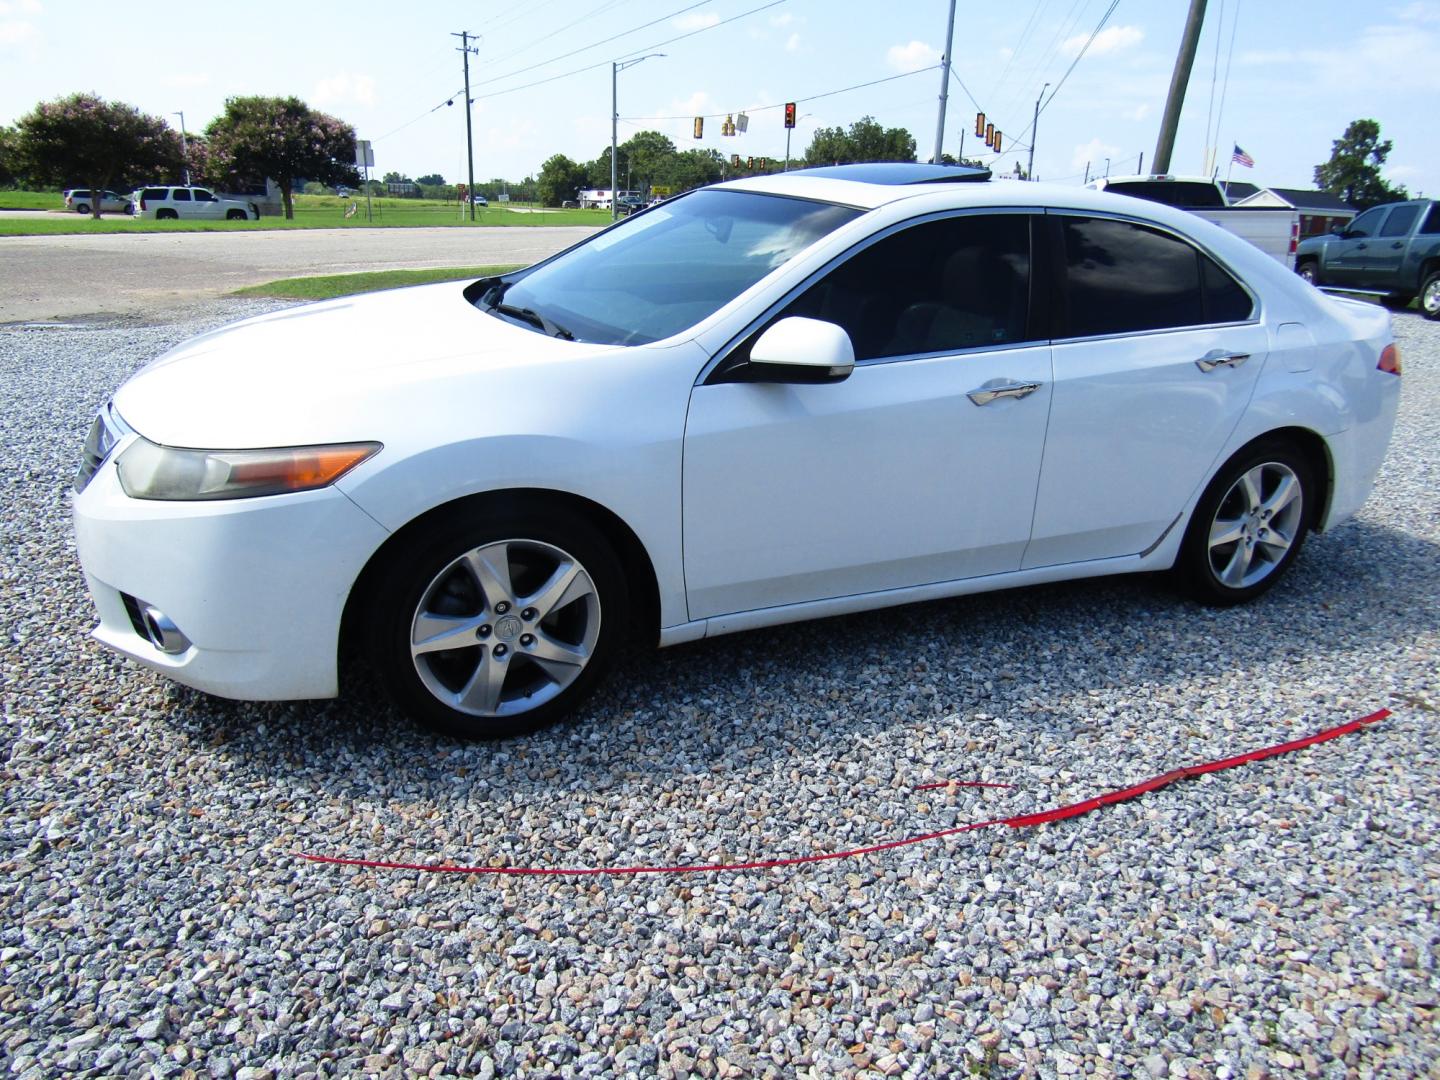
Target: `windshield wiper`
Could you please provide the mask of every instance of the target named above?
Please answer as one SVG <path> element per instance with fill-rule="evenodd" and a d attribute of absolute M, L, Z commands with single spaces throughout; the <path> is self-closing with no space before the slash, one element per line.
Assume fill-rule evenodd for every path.
<path fill-rule="evenodd" d="M 566 340 L 574 340 L 574 335 L 568 330 L 533 309 L 513 306 L 499 302 L 498 299 L 490 305 L 490 310 L 525 321 L 539 328 L 550 336 Z"/>

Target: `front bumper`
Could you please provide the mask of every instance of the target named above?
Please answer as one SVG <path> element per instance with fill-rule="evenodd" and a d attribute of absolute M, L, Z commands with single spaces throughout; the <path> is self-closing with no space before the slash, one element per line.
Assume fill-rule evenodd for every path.
<path fill-rule="evenodd" d="M 120 487 L 112 455 L 72 502 L 80 562 L 101 619 L 92 634 L 99 642 L 178 682 L 218 696 L 248 700 L 280 700 L 332 697 L 338 693 L 337 657 L 341 619 L 346 600 L 362 568 L 389 533 L 335 488 L 280 496 L 212 502 L 165 502 L 130 499 Z M 136 603 L 162 609 L 189 640 L 188 648 L 173 654 L 163 653 L 137 629 L 131 613 Z"/>

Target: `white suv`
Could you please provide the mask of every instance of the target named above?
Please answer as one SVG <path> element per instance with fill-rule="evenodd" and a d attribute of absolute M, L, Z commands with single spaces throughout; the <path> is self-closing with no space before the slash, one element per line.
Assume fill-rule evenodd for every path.
<path fill-rule="evenodd" d="M 252 202 L 217 196 L 207 189 L 196 187 L 168 186 L 139 188 L 132 196 L 136 217 L 163 220 L 168 219 L 225 220 L 249 220 L 260 218 L 258 207 Z"/>

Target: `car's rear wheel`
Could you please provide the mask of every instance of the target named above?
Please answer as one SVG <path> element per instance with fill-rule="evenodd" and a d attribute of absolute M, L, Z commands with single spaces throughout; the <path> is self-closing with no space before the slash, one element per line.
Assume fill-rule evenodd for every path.
<path fill-rule="evenodd" d="M 247 220 L 248 216 L 244 211 L 232 209 L 226 212 L 226 218 L 229 220 Z"/>
<path fill-rule="evenodd" d="M 591 693 L 624 635 L 628 614 L 628 596 L 622 566 L 602 534 L 582 518 L 540 508 L 479 515 L 455 514 L 392 554 L 375 593 L 370 652 L 397 705 L 436 729 L 464 738 L 496 738 L 535 730 L 568 714 Z"/>
<path fill-rule="evenodd" d="M 90 208 L 88 204 L 79 203 L 75 205 L 75 210 L 78 214 L 87 215 L 90 213 Z"/>
<path fill-rule="evenodd" d="M 1205 603 L 1223 606 L 1249 601 L 1270 589 L 1299 554 L 1317 508 L 1313 473 L 1309 461 L 1289 442 L 1260 443 L 1232 459 L 1208 486 L 1193 515 L 1175 569 L 1193 596 Z"/>
<path fill-rule="evenodd" d="M 1421 312 L 1427 319 L 1434 320 L 1440 319 L 1440 270 L 1429 275 L 1424 282 L 1419 295 Z"/>
<path fill-rule="evenodd" d="M 178 220 L 178 213 L 173 209 L 165 209 L 163 208 L 156 211 L 156 220 Z"/>

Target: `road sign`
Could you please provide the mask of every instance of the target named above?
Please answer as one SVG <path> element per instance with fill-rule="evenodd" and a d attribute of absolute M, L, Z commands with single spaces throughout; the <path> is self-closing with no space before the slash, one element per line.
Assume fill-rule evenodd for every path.
<path fill-rule="evenodd" d="M 374 167 L 375 163 L 371 140 L 355 140 L 355 162 L 358 167 Z"/>

